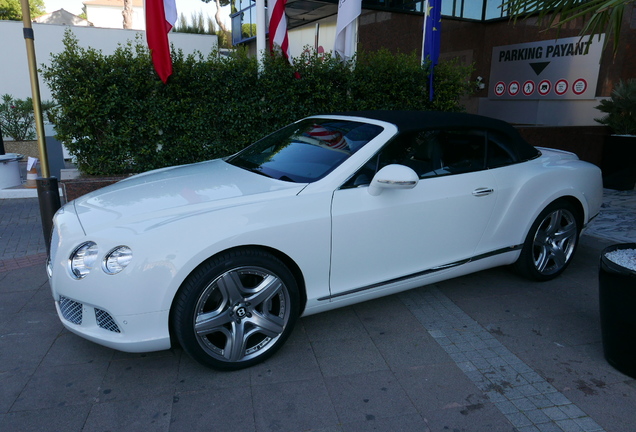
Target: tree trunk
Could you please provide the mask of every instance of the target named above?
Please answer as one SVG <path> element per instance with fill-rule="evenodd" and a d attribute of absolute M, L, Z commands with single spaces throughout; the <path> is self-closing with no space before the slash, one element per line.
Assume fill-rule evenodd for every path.
<path fill-rule="evenodd" d="M 220 0 L 215 0 L 216 5 L 216 9 L 215 20 L 217 24 L 222 31 L 226 33 L 230 31 L 229 30 L 225 25 L 223 22 L 221 15 L 221 7 Z"/>
<path fill-rule="evenodd" d="M 132 29 L 133 27 L 133 0 L 124 0 L 124 8 L 122 12 L 123 18 L 123 28 L 126 29 Z"/>

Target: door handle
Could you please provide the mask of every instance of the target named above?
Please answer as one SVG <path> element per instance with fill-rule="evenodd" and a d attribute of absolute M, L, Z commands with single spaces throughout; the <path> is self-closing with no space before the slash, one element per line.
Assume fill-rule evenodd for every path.
<path fill-rule="evenodd" d="M 493 193 L 494 191 L 494 189 L 490 188 L 478 188 L 472 192 L 472 195 L 477 197 L 489 195 Z"/>

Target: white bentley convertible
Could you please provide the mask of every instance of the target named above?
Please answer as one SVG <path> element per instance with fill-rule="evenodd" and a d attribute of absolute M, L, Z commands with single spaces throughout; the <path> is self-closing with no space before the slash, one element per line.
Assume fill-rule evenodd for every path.
<path fill-rule="evenodd" d="M 61 320 L 69 330 L 85 338 L 122 351 L 139 352 L 169 349 L 175 342 L 200 363 L 220 369 L 235 369 L 250 366 L 272 355 L 287 339 L 298 317 L 337 308 L 495 266 L 513 265 L 521 275 L 540 281 L 557 277 L 571 262 L 582 229 L 598 212 L 602 201 L 601 170 L 568 152 L 532 147 L 508 123 L 469 114 L 381 111 L 309 117 L 283 128 L 228 158 L 153 171 L 132 177 L 66 204 L 55 216 L 48 269 L 53 296 Z"/>

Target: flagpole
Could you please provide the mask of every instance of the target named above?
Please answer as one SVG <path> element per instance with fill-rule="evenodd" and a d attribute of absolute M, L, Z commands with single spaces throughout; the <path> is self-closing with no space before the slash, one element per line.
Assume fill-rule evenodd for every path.
<path fill-rule="evenodd" d="M 29 0 L 21 0 L 23 23 L 24 28 L 23 32 L 26 45 L 28 63 L 33 104 L 34 118 L 35 122 L 37 139 L 40 157 L 40 166 L 43 177 L 49 177 L 49 171 L 48 158 L 44 131 L 43 118 L 41 110 L 41 103 L 39 85 L 37 73 L 37 65 L 34 44 L 34 34 L 30 19 Z"/>
<path fill-rule="evenodd" d="M 33 108 L 40 159 L 40 163 L 42 176 L 36 179 L 37 188 L 44 239 L 47 249 L 47 254 L 50 249 L 50 242 L 53 226 L 53 217 L 55 213 L 61 206 L 59 194 L 57 178 L 50 176 L 44 126 L 41 106 L 41 102 L 34 42 L 34 34 L 31 22 L 29 4 L 29 0 L 21 0 L 21 4 L 23 21 L 23 33 L 25 38 L 32 95 Z"/>
<path fill-rule="evenodd" d="M 422 29 L 423 29 L 422 47 L 421 62 L 424 63 L 426 59 L 425 58 L 425 54 L 426 30 L 428 15 L 428 9 L 429 1 L 425 0 L 424 5 L 424 20 Z"/>
<path fill-rule="evenodd" d="M 264 54 L 266 49 L 266 21 L 265 4 L 265 0 L 256 0 L 256 22 L 257 26 L 256 31 L 256 42 L 257 58 L 259 70 L 262 70 Z"/>

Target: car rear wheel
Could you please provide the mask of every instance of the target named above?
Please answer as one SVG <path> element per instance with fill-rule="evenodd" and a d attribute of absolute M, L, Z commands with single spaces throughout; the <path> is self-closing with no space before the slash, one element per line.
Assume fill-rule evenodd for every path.
<path fill-rule="evenodd" d="M 299 298 L 297 284 L 293 275 L 281 261 L 272 255 L 256 249 L 227 252 L 210 260 L 194 271 L 178 292 L 173 315 L 173 329 L 183 349 L 196 360 L 206 366 L 226 370 L 240 369 L 259 363 L 273 354 L 285 341 L 291 332 L 299 313 Z"/>
<path fill-rule="evenodd" d="M 519 258 L 513 267 L 523 276 L 534 280 L 545 281 L 555 278 L 563 272 L 572 260 L 577 246 L 582 225 L 577 217 L 577 211 L 571 203 L 561 200 L 549 205 L 538 217 L 529 231 Z"/>

